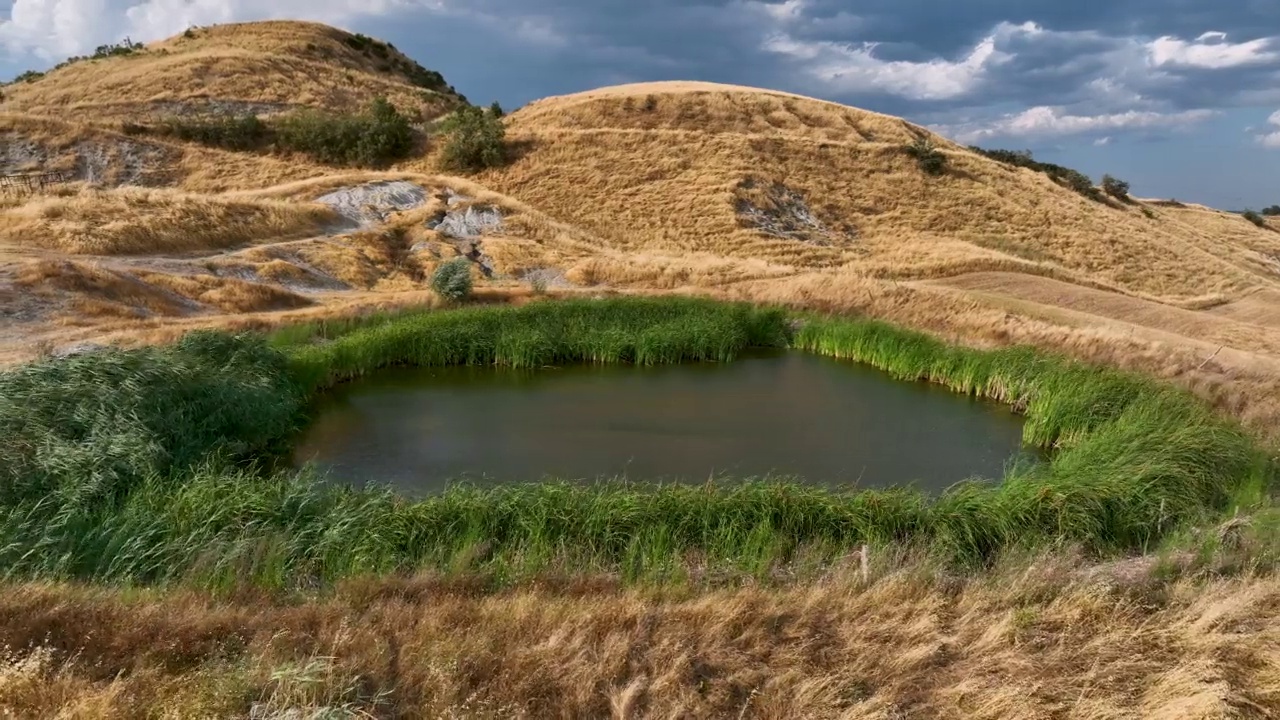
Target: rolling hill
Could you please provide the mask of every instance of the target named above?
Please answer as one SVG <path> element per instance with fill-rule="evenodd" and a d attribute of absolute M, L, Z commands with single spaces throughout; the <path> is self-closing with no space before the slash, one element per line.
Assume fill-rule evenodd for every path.
<path fill-rule="evenodd" d="M 89 339 L 158 339 L 192 326 L 279 322 L 287 317 L 425 300 L 425 280 L 437 262 L 459 254 L 473 258 L 485 293 L 527 295 L 533 277 L 557 292 L 688 292 L 863 312 L 975 344 L 1027 342 L 1175 377 L 1256 424 L 1280 417 L 1280 402 L 1240 388 L 1279 377 L 1280 321 L 1267 299 L 1280 296 L 1280 226 L 1257 227 L 1237 214 L 1174 201 L 1089 197 L 1041 172 L 992 159 L 898 118 L 784 92 L 695 82 L 625 85 L 535 101 L 505 117 L 510 163 L 467 177 L 440 174 L 435 122 L 466 102 L 442 77 L 376 40 L 311 23 L 265 22 L 199 28 L 147 46 L 122 46 L 4 86 L 0 117 L 0 172 L 71 171 L 80 181 L 33 196 L 8 194 L 0 222 L 0 321 L 6 337 L 0 356 L 12 360 Z M 378 169 L 329 166 L 308 157 L 266 150 L 231 151 L 129 129 L 140 118 L 271 116 L 307 109 L 350 114 L 380 95 L 389 98 L 425 138 L 409 157 Z M 943 174 L 927 174 L 907 149 L 923 142 L 946 158 Z"/>

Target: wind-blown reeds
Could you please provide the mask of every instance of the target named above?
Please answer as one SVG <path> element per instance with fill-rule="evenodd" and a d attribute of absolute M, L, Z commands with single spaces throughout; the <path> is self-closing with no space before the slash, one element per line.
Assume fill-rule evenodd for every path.
<path fill-rule="evenodd" d="M 1174 531 L 1223 512 L 1245 480 L 1257 487 L 1270 471 L 1248 436 L 1188 394 L 1137 376 L 1091 367 L 1024 348 L 986 351 L 955 347 L 916 333 L 861 319 L 804 317 L 788 341 L 791 318 L 779 311 L 685 299 L 618 299 L 535 303 L 525 307 L 423 312 L 286 331 L 269 347 L 262 337 L 198 333 L 172 347 L 110 352 L 42 363 L 0 375 L 0 427 L 7 441 L 0 455 L 0 566 L 9 577 L 74 577 L 142 583 L 187 581 L 216 587 L 248 582 L 271 587 L 315 587 L 353 574 L 434 568 L 445 572 L 487 572 L 500 579 L 552 570 L 618 573 L 630 579 L 669 579 L 721 572 L 763 575 L 795 562 L 830 563 L 865 545 L 920 545 L 961 563 L 982 563 L 1011 548 L 1067 542 L 1104 554 L 1150 547 Z M 251 461 L 269 457 L 294 431 L 314 393 L 336 382 L 393 365 L 494 364 L 530 367 L 553 363 L 730 360 L 747 347 L 789 343 L 798 348 L 873 364 L 904 380 L 926 380 L 1007 403 L 1026 413 L 1026 441 L 1055 450 L 1047 463 L 1012 467 L 1001 483 L 966 482 L 932 498 L 911 490 L 831 490 L 780 479 L 703 486 L 541 483 L 484 489 L 463 486 L 414 502 L 382 489 L 346 489 L 297 471 L 267 471 Z"/>

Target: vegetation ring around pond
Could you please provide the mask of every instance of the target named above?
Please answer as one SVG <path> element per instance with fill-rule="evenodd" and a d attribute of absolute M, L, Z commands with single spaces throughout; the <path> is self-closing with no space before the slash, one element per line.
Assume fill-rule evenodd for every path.
<path fill-rule="evenodd" d="M 883 323 L 684 298 L 621 298 L 413 312 L 288 328 L 270 338 L 196 331 L 172 346 L 110 351 L 37 363 L 0 374 L 0 564 L 11 578 L 78 578 L 121 583 L 189 583 L 205 587 L 312 588 L 355 575 L 420 571 L 483 573 L 498 583 L 549 572 L 613 573 L 634 581 L 674 581 L 699 573 L 766 576 L 781 566 L 821 568 L 865 546 L 911 546 L 965 566 L 991 562 L 1005 551 L 1071 543 L 1100 555 L 1146 550 L 1190 525 L 1218 518 L 1242 498 L 1265 492 L 1271 465 L 1246 433 L 1187 393 L 1148 379 L 1019 348 L 986 351 L 957 347 Z M 305 472 L 270 469 L 269 459 L 283 455 L 316 399 L 339 383 L 389 367 L 497 364 L 520 368 L 579 362 L 649 364 L 732 360 L 750 347 L 788 347 L 873 365 L 902 380 L 924 380 L 1008 404 L 1026 415 L 1024 440 L 1054 452 L 1049 463 L 1011 469 L 1001 483 L 962 483 L 933 498 L 909 489 L 843 491 L 787 482 L 750 482 L 708 486 L 540 483 L 483 488 L 461 486 L 412 502 L 384 488 L 358 489 L 333 485 Z"/>

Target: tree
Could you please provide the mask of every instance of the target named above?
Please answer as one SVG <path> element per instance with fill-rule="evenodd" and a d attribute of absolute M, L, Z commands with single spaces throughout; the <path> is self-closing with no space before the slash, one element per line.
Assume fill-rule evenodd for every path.
<path fill-rule="evenodd" d="M 1108 174 L 1104 174 L 1101 181 L 1101 185 L 1103 190 L 1106 194 L 1122 201 L 1128 201 L 1129 185 L 1127 182 L 1113 177 Z"/>
<path fill-rule="evenodd" d="M 459 302 L 468 298 L 472 291 L 471 263 L 465 257 L 458 257 L 444 263 L 437 268 L 431 279 L 431 288 L 443 299 L 454 302 Z"/>
<path fill-rule="evenodd" d="M 1261 211 L 1262 215 L 1271 216 L 1280 216 L 1280 205 L 1274 205 L 1269 207 L 1265 208 Z"/>
<path fill-rule="evenodd" d="M 491 105 L 489 109 L 490 114 L 497 118 L 502 118 L 505 114 L 505 113 L 499 102 L 495 100 Z"/>
<path fill-rule="evenodd" d="M 476 171 L 505 164 L 507 157 L 505 141 L 505 128 L 499 117 L 478 107 L 468 105 L 460 108 L 441 127 L 447 136 L 441 158 L 444 169 L 458 171 Z"/>

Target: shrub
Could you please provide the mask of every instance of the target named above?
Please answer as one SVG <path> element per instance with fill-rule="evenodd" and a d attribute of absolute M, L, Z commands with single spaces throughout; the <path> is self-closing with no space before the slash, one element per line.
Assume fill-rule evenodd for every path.
<path fill-rule="evenodd" d="M 946 172 L 947 160 L 946 156 L 937 149 L 929 137 L 922 137 L 905 147 L 905 151 L 917 160 L 919 167 L 927 174 L 937 176 Z"/>
<path fill-rule="evenodd" d="M 196 142 L 206 145 L 225 149 L 241 151 L 259 149 L 268 144 L 271 138 L 270 128 L 255 115 L 249 114 L 241 116 L 222 117 L 216 116 L 195 119 L 173 118 L 168 120 L 162 125 L 161 132 L 184 141 Z M 127 122 L 123 129 L 128 134 L 135 134 L 143 127 Z"/>
<path fill-rule="evenodd" d="M 431 289 L 444 299 L 455 302 L 459 302 L 468 298 L 472 291 L 472 280 L 470 262 L 465 258 L 459 257 L 446 262 L 439 266 L 434 273 L 431 280 Z"/>
<path fill-rule="evenodd" d="M 311 110 L 294 113 L 276 121 L 275 138 L 277 148 L 303 153 L 322 163 L 337 165 L 381 165 L 407 156 L 412 150 L 414 141 L 412 128 L 407 118 L 400 114 L 385 98 L 377 98 L 367 112 L 360 115 L 340 115 Z"/>
<path fill-rule="evenodd" d="M 492 116 L 496 118 L 502 118 L 505 114 L 505 113 L 499 102 L 495 100 L 490 106 L 489 111 Z"/>
<path fill-rule="evenodd" d="M 444 169 L 460 171 L 475 171 L 504 164 L 507 158 L 505 143 L 505 128 L 500 119 L 492 113 L 473 106 L 463 106 L 441 126 L 447 136 L 441 159 Z"/>
<path fill-rule="evenodd" d="M 1103 196 L 1093 184 L 1089 177 L 1073 169 L 1050 163 L 1045 163 L 1034 160 L 1030 150 L 1016 151 L 994 149 L 990 150 L 970 145 L 968 149 L 989 158 L 1008 165 L 1027 168 L 1045 174 L 1057 183 L 1091 199 L 1101 201 Z"/>
<path fill-rule="evenodd" d="M 1265 229 L 1267 226 L 1266 220 L 1258 213 L 1252 210 L 1247 210 L 1242 213 L 1242 217 L 1257 226 Z"/>
<path fill-rule="evenodd" d="M 374 100 L 367 111 L 358 115 L 346 115 L 307 110 L 265 121 L 251 114 L 236 117 L 172 118 L 154 128 L 127 122 L 123 129 L 130 134 L 153 132 L 187 141 L 236 151 L 259 150 L 274 146 L 278 150 L 302 153 L 323 164 L 378 166 L 408 156 L 414 147 L 414 132 L 409 120 L 382 97 Z"/>
<path fill-rule="evenodd" d="M 1273 205 L 1262 210 L 1261 214 L 1265 216 L 1280 216 L 1280 205 Z"/>
<path fill-rule="evenodd" d="M 1113 177 L 1108 174 L 1104 174 L 1101 181 L 1102 190 L 1108 195 L 1122 201 L 1128 201 L 1129 185 L 1127 182 Z"/>

